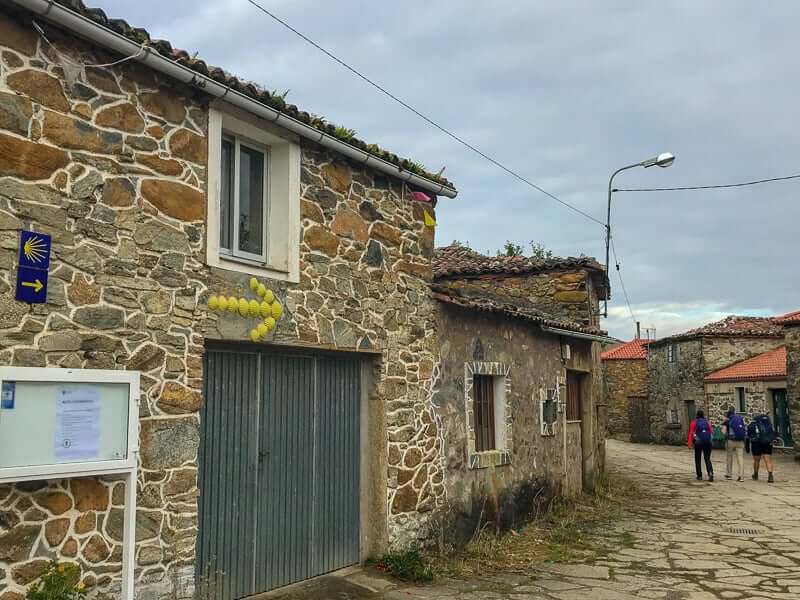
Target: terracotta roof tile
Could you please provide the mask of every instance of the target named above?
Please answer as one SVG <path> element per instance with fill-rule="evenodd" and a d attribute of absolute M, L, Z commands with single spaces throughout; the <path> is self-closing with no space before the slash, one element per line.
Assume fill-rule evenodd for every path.
<path fill-rule="evenodd" d="M 523 304 L 516 300 L 514 304 L 501 301 L 496 298 L 464 294 L 460 290 L 441 285 L 432 284 L 433 298 L 441 302 L 466 308 L 487 312 L 498 313 L 542 325 L 563 329 L 570 331 L 595 335 L 605 335 L 605 332 L 597 328 L 587 327 L 571 321 L 554 317 L 532 306 Z"/>
<path fill-rule="evenodd" d="M 565 270 L 586 269 L 593 278 L 597 287 L 599 297 L 603 298 L 604 291 L 608 289 L 608 281 L 604 267 L 591 257 L 576 257 L 539 259 L 521 256 L 486 256 L 464 246 L 451 245 L 435 249 L 433 257 L 434 278 L 439 280 L 451 278 L 497 274 L 510 275 L 518 275 Z"/>
<path fill-rule="evenodd" d="M 336 125 L 327 122 L 323 118 L 300 109 L 295 105 L 286 103 L 283 97 L 272 94 L 263 86 L 231 74 L 222 68 L 211 65 L 184 50 L 174 47 L 169 41 L 152 38 L 149 32 L 142 28 L 134 27 L 123 19 L 111 18 L 101 9 L 86 6 L 82 0 L 55 0 L 56 3 L 81 15 L 86 18 L 121 35 L 138 44 L 146 44 L 157 53 L 239 92 L 252 99 L 331 136 L 398 166 L 398 172 L 405 170 L 440 184 L 453 186 L 445 177 L 428 172 L 413 161 L 404 159 L 373 144 L 368 144 L 358 138 L 339 134 Z"/>
<path fill-rule="evenodd" d="M 704 337 L 783 337 L 782 327 L 772 317 L 756 317 L 731 315 L 722 320 L 705 325 L 701 327 L 660 339 L 656 343 L 660 345 L 667 341 L 675 341 L 685 339 Z"/>
<path fill-rule="evenodd" d="M 647 347 L 653 340 L 645 339 L 634 339 L 632 341 L 620 344 L 609 349 L 601 354 L 601 360 L 647 360 Z"/>
<path fill-rule="evenodd" d="M 782 325 L 795 325 L 800 324 L 800 310 L 791 312 L 781 316 L 775 318 L 774 321 Z"/>
<path fill-rule="evenodd" d="M 784 379 L 787 373 L 787 352 L 785 347 L 781 347 L 759 355 L 714 372 L 705 377 L 705 382 L 711 383 Z"/>

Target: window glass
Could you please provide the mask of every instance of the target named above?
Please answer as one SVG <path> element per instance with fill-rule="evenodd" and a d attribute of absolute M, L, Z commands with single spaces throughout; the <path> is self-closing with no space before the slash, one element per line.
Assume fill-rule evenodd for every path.
<path fill-rule="evenodd" d="M 235 161 L 235 146 L 233 140 L 229 138 L 224 138 L 222 142 L 221 157 L 220 210 L 220 248 L 230 251 L 232 249 L 233 225 L 232 215 L 234 214 L 234 197 L 233 193 Z"/>
<path fill-rule="evenodd" d="M 240 190 L 239 199 L 239 237 L 238 250 L 257 255 L 263 255 L 264 209 L 264 170 L 265 164 L 264 153 L 240 144 L 240 164 L 239 171 L 240 179 L 239 186 Z"/>

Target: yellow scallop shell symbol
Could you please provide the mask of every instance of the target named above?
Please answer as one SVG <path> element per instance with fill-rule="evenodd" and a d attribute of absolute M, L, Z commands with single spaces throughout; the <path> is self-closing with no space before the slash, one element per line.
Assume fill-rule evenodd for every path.
<path fill-rule="evenodd" d="M 253 299 L 249 301 L 249 309 L 248 311 L 251 317 L 260 317 L 260 304 L 257 300 Z"/>
<path fill-rule="evenodd" d="M 223 296 L 219 296 L 218 300 L 217 301 L 217 306 L 220 311 L 226 311 L 228 307 L 228 302 L 227 298 Z M 209 304 L 210 306 L 210 302 L 209 300 Z"/>
<path fill-rule="evenodd" d="M 259 296 L 263 298 L 266 293 L 267 289 L 265 285 L 263 284 L 259 284 L 257 289 L 256 292 Z"/>
<path fill-rule="evenodd" d="M 268 318 L 265 318 L 263 323 L 267 329 L 269 331 L 270 331 L 275 328 L 276 323 L 274 318 L 270 317 L 266 317 Z"/>
<path fill-rule="evenodd" d="M 272 317 L 276 320 L 280 318 L 283 313 L 283 309 L 282 305 L 278 302 L 275 302 L 272 306 Z"/>
<path fill-rule="evenodd" d="M 257 327 L 258 334 L 262 337 L 266 335 L 269 331 L 269 330 L 266 325 L 262 322 Z"/>
<path fill-rule="evenodd" d="M 255 328 L 250 331 L 250 339 L 254 342 L 255 342 L 259 341 L 260 337 L 259 331 Z"/>
<path fill-rule="evenodd" d="M 257 290 L 259 286 L 259 282 L 258 281 L 255 277 L 251 277 L 250 281 L 249 282 L 250 287 L 253 291 Z"/>
<path fill-rule="evenodd" d="M 271 316 L 272 310 L 272 305 L 264 301 L 260 303 L 259 307 L 260 317 L 265 318 Z"/>
<path fill-rule="evenodd" d="M 239 304 L 238 299 L 233 296 L 232 296 L 228 298 L 228 310 L 231 312 L 236 312 L 238 309 Z"/>
<path fill-rule="evenodd" d="M 238 311 L 241 316 L 247 316 L 249 309 L 249 302 L 244 298 L 240 298 L 238 301 Z"/>
<path fill-rule="evenodd" d="M 274 295 L 271 289 L 266 289 L 265 293 L 263 297 L 264 301 L 270 304 L 272 303 L 274 299 Z"/>
<path fill-rule="evenodd" d="M 215 295 L 211 295 L 208 300 L 208 306 L 210 310 L 214 311 L 218 309 L 219 307 L 219 298 Z"/>

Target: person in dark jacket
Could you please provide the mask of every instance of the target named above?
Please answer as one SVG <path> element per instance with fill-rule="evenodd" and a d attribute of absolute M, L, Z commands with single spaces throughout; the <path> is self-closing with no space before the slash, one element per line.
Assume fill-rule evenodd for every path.
<path fill-rule="evenodd" d="M 705 418 L 704 410 L 698 410 L 696 414 L 696 418 L 691 422 L 687 444 L 689 448 L 694 447 L 695 462 L 696 470 L 696 477 L 698 481 L 702 481 L 701 456 L 704 460 L 709 483 L 714 481 L 713 466 L 711 460 L 713 426 L 709 420 Z"/>
<path fill-rule="evenodd" d="M 773 472 L 774 468 L 772 457 L 773 447 L 772 443 L 776 437 L 773 425 L 768 415 L 764 413 L 755 416 L 748 427 L 746 445 L 753 456 L 753 471 L 752 480 L 759 480 L 759 469 L 762 458 L 768 470 L 768 483 L 774 483 L 774 476 Z"/>

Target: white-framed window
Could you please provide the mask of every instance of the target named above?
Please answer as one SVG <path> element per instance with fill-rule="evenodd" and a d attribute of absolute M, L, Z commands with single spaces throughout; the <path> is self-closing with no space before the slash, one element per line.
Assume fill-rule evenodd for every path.
<path fill-rule="evenodd" d="M 510 400 L 511 379 L 509 366 L 501 363 L 489 362 L 470 362 L 465 364 L 465 403 L 467 422 L 467 451 L 470 468 L 477 469 L 510 464 L 512 452 L 512 426 Z"/>
<path fill-rule="evenodd" d="M 300 206 L 300 187 L 301 153 L 298 137 L 240 110 L 218 101 L 209 110 L 208 197 L 207 224 L 208 228 L 206 260 L 210 266 L 292 282 L 299 282 Z"/>

